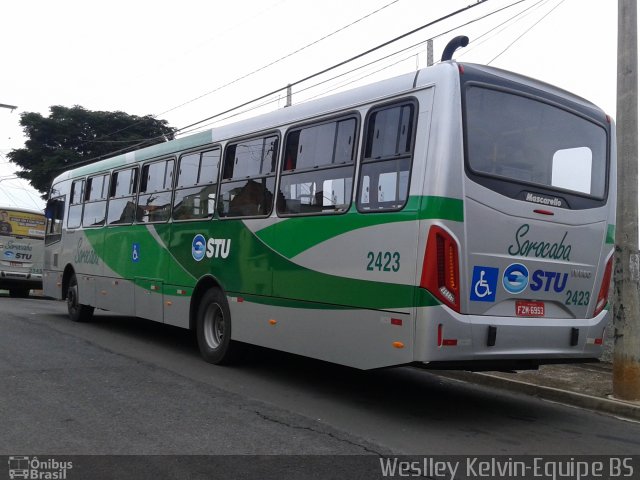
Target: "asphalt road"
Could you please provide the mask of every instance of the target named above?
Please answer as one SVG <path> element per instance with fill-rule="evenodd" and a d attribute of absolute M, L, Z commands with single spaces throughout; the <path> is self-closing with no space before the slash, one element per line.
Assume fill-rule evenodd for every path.
<path fill-rule="evenodd" d="M 68 321 L 64 303 L 39 298 L 21 299 L 0 298 L 0 455 L 39 453 L 66 455 L 107 454 L 126 455 L 261 454 L 494 455 L 572 455 L 635 454 L 640 451 L 640 424 L 491 388 L 445 379 L 428 372 L 407 367 L 366 372 L 262 349 L 253 349 L 250 357 L 237 367 L 217 367 L 200 360 L 194 337 L 187 331 L 133 318 L 98 312 L 92 323 L 80 324 Z"/>

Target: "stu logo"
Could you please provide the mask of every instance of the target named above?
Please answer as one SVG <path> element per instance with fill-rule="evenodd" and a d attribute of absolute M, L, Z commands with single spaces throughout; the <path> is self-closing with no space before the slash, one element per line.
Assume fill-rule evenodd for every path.
<path fill-rule="evenodd" d="M 216 239 L 210 238 L 207 243 L 206 257 L 211 258 L 227 258 L 229 254 L 231 245 L 231 239 Z"/>
<path fill-rule="evenodd" d="M 534 291 L 542 290 L 548 292 L 552 287 L 554 292 L 561 293 L 565 288 L 567 283 L 568 275 L 567 273 L 553 272 L 539 270 L 535 270 L 532 275 L 530 285 L 530 289 Z"/>
<path fill-rule="evenodd" d="M 205 241 L 205 237 L 201 234 L 197 234 L 192 241 L 192 255 L 194 259 L 199 262 L 205 258 L 226 258 L 229 256 L 231 247 L 231 239 L 219 239 L 211 238 Z"/>
<path fill-rule="evenodd" d="M 504 289 L 509 293 L 514 294 L 518 294 L 524 291 L 528 285 L 529 281 L 529 271 L 523 264 L 514 263 L 507 267 L 504 272 L 502 281 Z"/>

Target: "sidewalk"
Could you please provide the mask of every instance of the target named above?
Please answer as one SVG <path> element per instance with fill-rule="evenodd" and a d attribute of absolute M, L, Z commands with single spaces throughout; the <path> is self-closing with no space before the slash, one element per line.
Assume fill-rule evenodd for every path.
<path fill-rule="evenodd" d="M 439 372 L 442 376 L 519 392 L 534 396 L 607 414 L 640 421 L 640 402 L 626 402 L 612 398 L 612 367 L 611 363 L 602 362 L 593 364 L 579 364 L 549 365 L 541 366 L 539 370 L 527 371 L 520 371 L 512 373 L 498 372 L 483 372 L 479 373 L 463 372 Z"/>

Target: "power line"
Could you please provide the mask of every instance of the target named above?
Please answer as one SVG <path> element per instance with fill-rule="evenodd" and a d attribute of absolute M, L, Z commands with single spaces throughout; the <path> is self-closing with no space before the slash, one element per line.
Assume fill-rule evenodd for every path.
<path fill-rule="evenodd" d="M 398 2 L 400 0 L 394 0 L 389 3 L 350 23 L 300 48 L 246 74 L 239 77 L 223 85 L 179 105 L 163 112 L 157 115 L 163 115 L 200 99 L 236 83 L 270 67 L 288 58 L 325 40 L 348 28 L 349 28 L 381 11 Z"/>
<path fill-rule="evenodd" d="M 290 84 L 294 86 L 319 76 L 365 56 L 391 44 L 427 28 L 478 6 L 489 0 L 477 0 L 476 3 L 459 9 L 401 35 L 396 37 L 368 50 L 320 71 L 303 78 Z M 238 109 L 243 108 L 255 102 L 261 101 L 270 96 L 280 92 L 285 88 L 281 87 L 277 89 L 219 113 L 190 124 L 176 130 L 176 134 L 187 130 L 210 120 L 220 117 Z M 137 147 L 142 147 L 148 145 L 163 137 L 158 136 L 143 140 L 131 146 L 113 151 L 107 154 L 85 160 L 86 161 L 74 163 L 77 166 L 85 165 L 106 157 L 133 150 Z"/>
<path fill-rule="evenodd" d="M 414 44 L 352 69 L 299 90 L 298 94 L 342 77 L 349 74 L 373 65 L 408 51 L 414 50 L 421 47 L 430 40 L 436 39 L 461 28 L 477 22 L 527 1 L 528 0 L 518 0 L 518 1 L 456 26 L 427 39 Z M 234 117 L 260 108 L 278 100 L 276 99 L 261 103 L 251 108 L 225 117 L 191 130 L 187 126 L 178 131 L 183 135 L 203 131 L 206 127 Z M 306 101 L 336 90 L 344 86 L 355 82 L 371 74 L 370 72 L 359 76 L 354 80 L 343 82 L 340 86 L 331 88 L 304 100 Z M 395 61 L 391 64 L 385 67 L 377 69 L 372 73 L 377 73 L 385 69 L 407 60 L 414 54 L 399 61 Z M 255 102 L 280 92 L 284 89 L 281 88 L 249 103 Z M 223 115 L 234 110 L 232 109 L 218 115 Z M 242 108 L 245 104 L 235 108 Z M 542 1 L 550 1 L 548 0 L 539 0 Z"/>
<path fill-rule="evenodd" d="M 486 2 L 488 0 L 479 0 L 478 2 L 450 13 L 399 36 L 341 62 L 289 84 L 293 86 L 298 85 L 361 58 L 426 28 L 448 19 Z M 192 128 L 217 118 L 216 123 L 240 115 L 277 101 L 273 99 L 247 110 L 242 111 L 221 119 L 225 115 L 280 93 L 286 87 L 281 87 L 277 89 L 226 110 L 183 127 L 176 130 L 176 135 L 200 131 L 202 127 L 196 129 Z M 154 137 L 140 141 L 132 146 L 114 151 L 106 155 L 92 158 L 77 164 L 78 166 L 98 160 L 105 157 L 132 150 L 138 147 L 143 147 L 157 140 L 162 137 Z M 471 24 L 519 4 L 528 0 L 518 0 L 506 6 L 467 22 L 456 27 L 440 33 L 431 39 L 435 39 L 461 27 Z M 426 39 L 411 46 L 371 62 L 365 66 L 370 65 L 426 43 Z M 355 69 L 306 88 L 306 90 L 340 77 L 364 67 L 360 66 Z"/>
<path fill-rule="evenodd" d="M 472 40 L 469 44 L 458 56 L 458 58 L 468 55 L 473 50 L 511 26 L 514 25 L 533 13 L 533 9 L 539 9 L 551 0 L 538 0 L 537 2 L 512 16 L 503 22 L 495 26 L 486 32 Z M 489 37 L 485 37 L 492 33 Z"/>
<path fill-rule="evenodd" d="M 548 12 L 542 17 L 517 37 L 503 50 L 490 61 L 486 64 L 489 65 L 503 54 L 521 38 L 525 35 L 532 29 L 536 26 L 556 9 L 566 0 L 560 0 L 560 2 L 556 5 Z"/>
<path fill-rule="evenodd" d="M 401 0 L 394 0 L 379 8 L 334 31 L 277 59 L 237 78 L 212 90 L 198 96 L 160 113 L 150 116 L 155 118 L 185 106 L 239 82 L 268 68 L 325 40 L 347 29 L 399 2 Z M 138 122 L 122 128 L 106 135 L 107 137 L 131 128 L 141 122 Z M 89 140 L 82 143 L 100 143 L 109 141 L 97 141 Z"/>
<path fill-rule="evenodd" d="M 479 0 L 475 3 L 457 10 L 399 36 L 396 37 L 368 50 L 308 76 L 294 82 L 290 84 L 292 87 L 321 75 L 365 56 L 391 44 L 427 28 L 478 6 L 489 0 Z M 199 124 L 228 113 L 236 108 L 242 108 L 253 102 L 258 101 L 283 90 L 282 87 L 233 108 L 178 129 L 176 133 L 187 129 Z"/>

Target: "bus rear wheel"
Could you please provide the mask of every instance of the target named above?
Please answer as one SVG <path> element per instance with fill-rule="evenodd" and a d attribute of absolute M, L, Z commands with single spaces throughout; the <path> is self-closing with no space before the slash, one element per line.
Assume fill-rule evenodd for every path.
<path fill-rule="evenodd" d="M 79 300 L 77 279 L 75 274 L 72 274 L 69 283 L 66 300 L 67 302 L 68 313 L 71 320 L 75 322 L 86 322 L 91 320 L 94 311 L 94 307 L 81 304 Z"/>
<path fill-rule="evenodd" d="M 198 308 L 196 322 L 196 331 L 198 344 L 201 355 L 207 362 L 218 365 L 229 364 L 237 360 L 242 346 L 231 340 L 231 320 L 229 307 L 225 296 L 219 289 L 211 289 L 204 294 Z"/>

